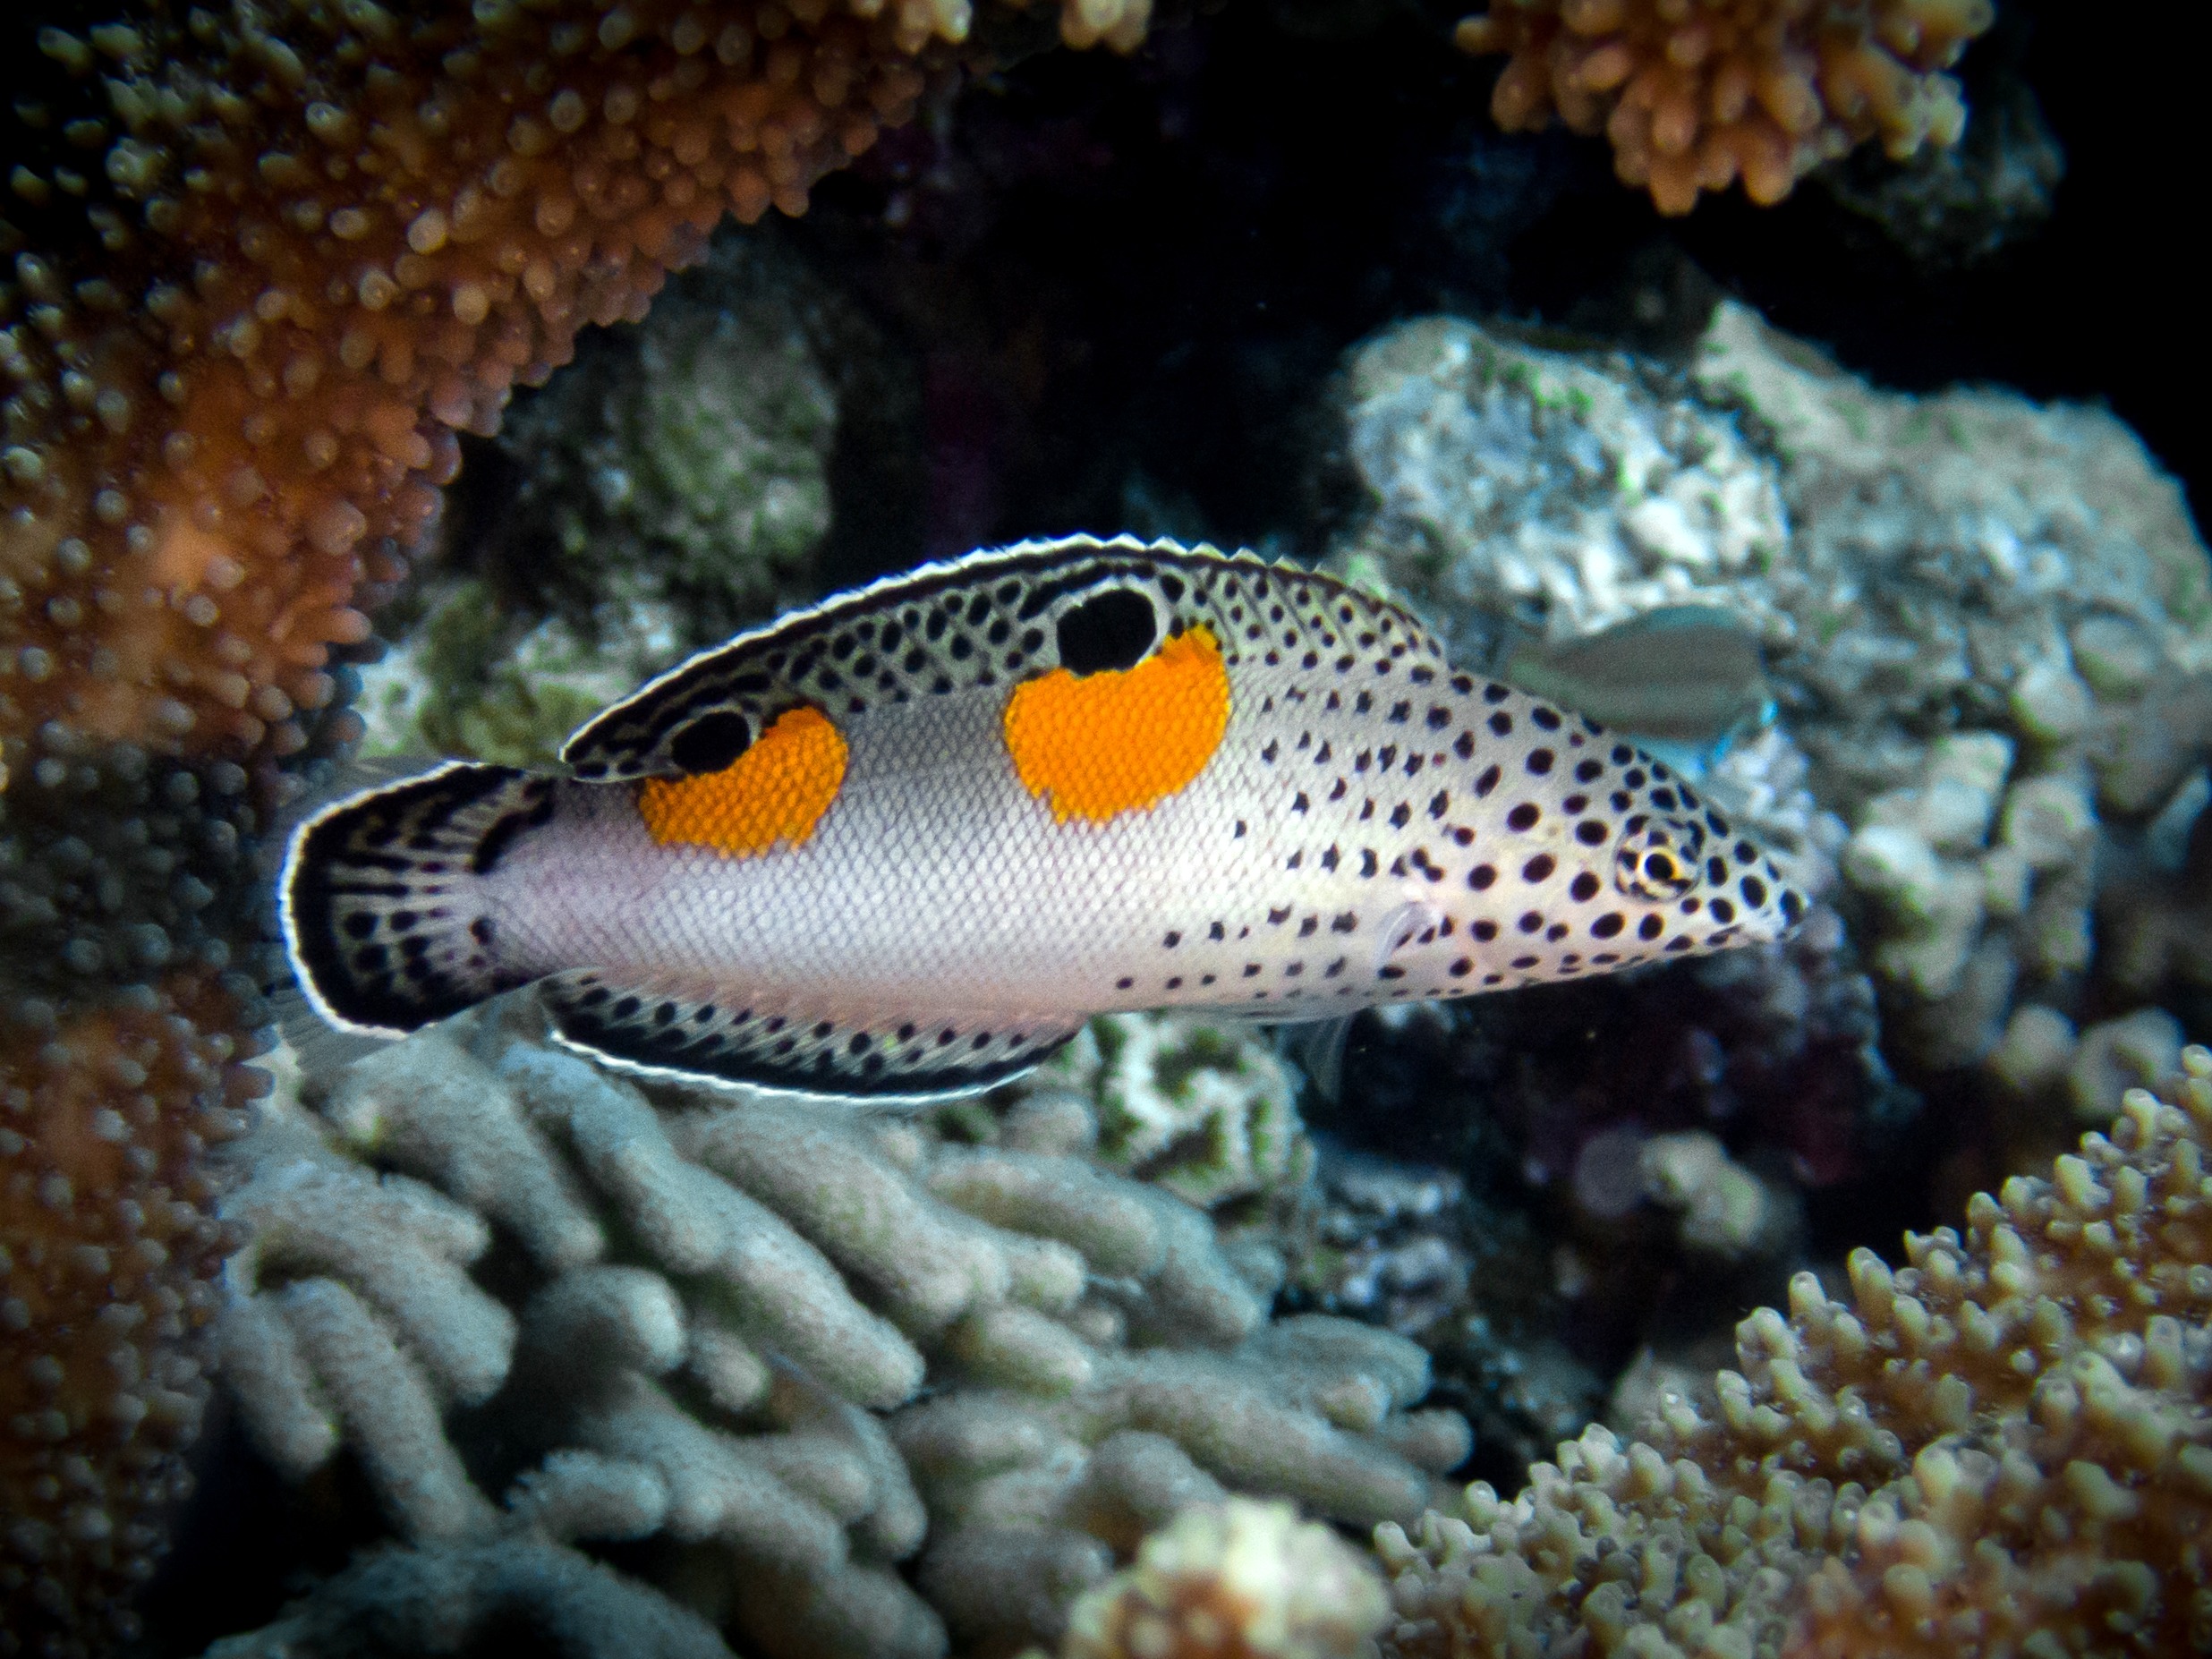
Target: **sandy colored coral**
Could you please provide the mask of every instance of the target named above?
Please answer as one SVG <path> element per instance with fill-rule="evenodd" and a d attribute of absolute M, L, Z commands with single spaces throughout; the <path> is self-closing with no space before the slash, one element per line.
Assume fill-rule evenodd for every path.
<path fill-rule="evenodd" d="M 1960 138 L 1967 116 L 1955 83 L 1942 72 L 1994 19 L 1988 0 L 1861 0 L 1821 6 L 1798 0 L 1499 0 L 1485 15 L 1463 20 L 1455 38 L 1468 53 L 1509 55 L 1492 97 L 1493 116 L 1508 131 L 1541 129 L 1555 115 L 1578 133 L 1606 132 L 1621 181 L 1646 189 L 1662 213 L 1688 213 L 1702 191 L 1721 191 L 1738 182 L 1762 206 L 1782 200 L 1808 170 L 1864 141 L 1878 139 L 1891 157 L 1903 159 L 1930 142 L 1948 147 Z"/>
<path fill-rule="evenodd" d="M 1071 1612 L 1062 1659 L 1354 1659 L 1389 1617 L 1389 1601 L 1370 1564 L 1325 1526 L 1300 1520 L 1292 1505 L 1231 1498 L 1221 1505 L 1195 1507 L 1145 1540 L 1132 1567 L 1085 1594 Z"/>
<path fill-rule="evenodd" d="M 1893 1271 L 1869 1250 L 1853 1253 L 1849 1302 L 1831 1299 L 1809 1272 L 1792 1281 L 1790 1315 L 1763 1308 L 1738 1327 L 1740 1371 L 1720 1373 L 1711 1407 L 1667 1397 L 1631 1443 L 1594 1426 L 1508 1502 L 1478 1483 L 1458 1516 L 1430 1515 L 1413 1537 L 1385 1525 L 1377 1544 L 1393 1574 L 1398 1622 L 1385 1646 L 1402 1655 L 1601 1651 L 1918 1655 L 2197 1652 L 2208 1639 L 2212 1532 L 2212 1053 L 2195 1048 L 2165 1098 L 2133 1089 L 2108 1135 L 2090 1134 L 2043 1179 L 2018 1177 L 1969 1204 L 1966 1229 L 1906 1238 L 1910 1265 Z"/>

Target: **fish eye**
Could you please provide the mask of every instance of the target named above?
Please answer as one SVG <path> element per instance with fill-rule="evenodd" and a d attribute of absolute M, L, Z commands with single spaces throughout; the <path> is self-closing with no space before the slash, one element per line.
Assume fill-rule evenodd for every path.
<path fill-rule="evenodd" d="M 1689 893 L 1698 884 L 1704 834 L 1698 824 L 1680 820 L 1661 818 L 1649 820 L 1622 837 L 1614 854 L 1614 885 L 1623 895 L 1653 902 L 1669 902 Z"/>
<path fill-rule="evenodd" d="M 753 736 L 749 720 L 736 710 L 711 710 L 676 730 L 667 749 L 671 761 L 685 774 L 694 776 L 720 771 L 735 762 L 750 746 Z"/>
<path fill-rule="evenodd" d="M 1133 668 L 1151 651 L 1160 631 L 1153 600 L 1139 589 L 1112 586 L 1087 596 L 1063 611 L 1056 622 L 1056 642 L 1060 665 L 1076 676 Z"/>

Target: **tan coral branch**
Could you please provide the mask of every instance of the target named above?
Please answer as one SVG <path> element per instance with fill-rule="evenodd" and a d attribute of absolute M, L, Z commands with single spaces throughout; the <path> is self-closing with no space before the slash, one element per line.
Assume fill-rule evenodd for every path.
<path fill-rule="evenodd" d="M 1501 0 L 1486 14 L 1461 21 L 1454 38 L 1469 54 L 1508 55 L 1492 98 L 1493 116 L 1508 131 L 1542 129 L 1555 115 L 1575 132 L 1609 137 L 1621 181 L 1646 189 L 1663 214 L 1688 213 L 1700 194 L 1738 183 L 1762 206 L 1782 200 L 1806 172 L 1861 142 L 1879 139 L 1889 156 L 1902 160 L 1927 143 L 1950 146 L 1962 132 L 1965 113 L 1955 82 L 1941 72 L 1994 19 L 1988 0 L 1863 0 L 1823 7 L 1786 0 Z"/>
<path fill-rule="evenodd" d="M 1414 1542 L 1389 1525 L 1377 1532 L 1400 1620 L 1388 1645 L 1402 1656 L 1569 1651 L 1576 1640 L 1644 1653 L 1663 1637 L 1683 1649 L 1821 1655 L 2200 1651 L 2207 1638 L 2212 1527 L 2212 1052 L 2196 1048 L 2164 1097 L 2132 1089 L 2110 1135 L 2090 1135 L 2043 1180 L 2016 1178 L 1970 1204 L 1966 1229 L 1907 1237 L 1909 1265 L 1893 1272 L 1868 1250 L 1853 1254 L 1850 1301 L 1831 1300 L 1810 1273 L 1793 1282 L 1791 1315 L 1763 1308 L 1738 1328 L 1742 1371 L 1720 1373 L 1713 1408 L 1672 1398 L 1630 1444 L 1594 1425 L 1509 1502 L 1477 1484 L 1459 1517 L 1428 1516 Z"/>

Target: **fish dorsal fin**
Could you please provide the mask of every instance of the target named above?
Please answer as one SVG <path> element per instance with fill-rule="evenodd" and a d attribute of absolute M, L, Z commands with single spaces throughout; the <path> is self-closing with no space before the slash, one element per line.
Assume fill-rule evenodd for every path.
<path fill-rule="evenodd" d="M 1210 628 L 1231 667 L 1244 655 L 1326 659 L 1349 654 L 1408 657 L 1442 670 L 1442 651 L 1425 626 L 1403 610 L 1324 574 L 1199 545 L 1075 536 L 991 549 L 901 574 L 784 617 L 694 656 L 592 719 L 569 739 L 561 757 L 583 781 L 606 781 L 697 774 L 727 767 L 787 710 L 812 705 L 839 723 L 881 706 L 1012 685 L 1061 668 L 1076 674 L 1127 668 L 1193 625 Z"/>
<path fill-rule="evenodd" d="M 817 1008 L 804 1000 L 719 985 L 684 974 L 640 974 L 581 968 L 540 981 L 536 991 L 560 1040 L 595 1057 L 671 1077 L 718 1081 L 825 1097 L 895 1103 L 923 1102 L 973 1093 L 1023 1075 L 1042 1062 L 1075 1034 L 1085 1017 L 863 1012 Z"/>

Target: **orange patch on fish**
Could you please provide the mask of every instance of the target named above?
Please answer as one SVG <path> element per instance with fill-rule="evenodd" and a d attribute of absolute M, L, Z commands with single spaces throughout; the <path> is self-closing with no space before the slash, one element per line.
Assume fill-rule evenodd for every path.
<path fill-rule="evenodd" d="M 1021 780 L 1034 796 L 1049 801 L 1056 820 L 1102 822 L 1124 812 L 1150 807 L 1193 783 L 1215 753 L 1227 729 L 1229 710 L 1229 676 L 1212 631 L 1193 626 L 1136 667 L 1078 676 L 1060 668 L 1016 688 L 1003 715 L 1005 741 Z"/>
<path fill-rule="evenodd" d="M 805 843 L 837 795 L 845 777 L 848 751 L 846 740 L 821 710 L 803 706 L 787 710 L 736 761 L 719 771 L 683 778 L 648 778 L 638 787 L 637 807 L 653 839 L 663 845 L 679 843 L 709 847 L 727 857 L 745 857 L 766 851 L 780 843 L 794 847 Z"/>

